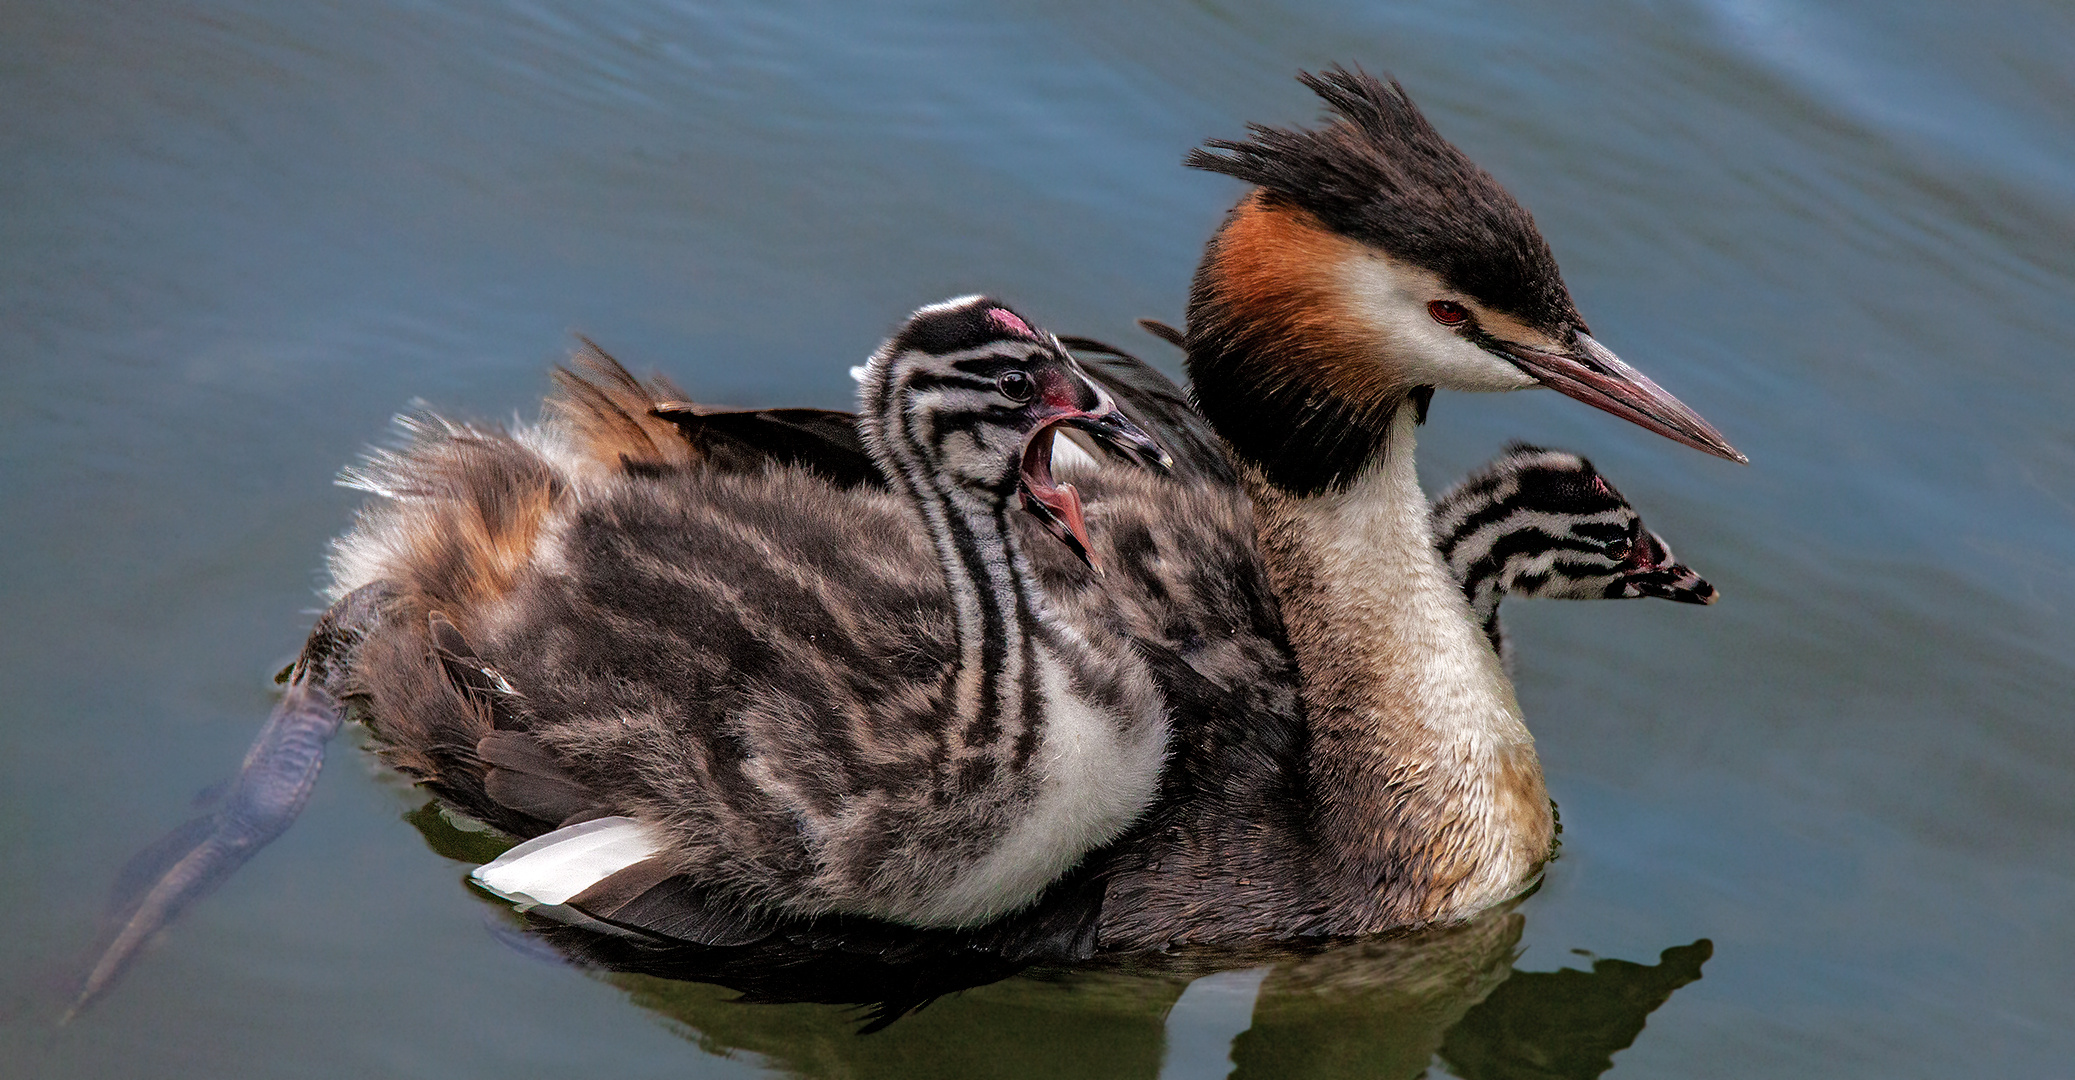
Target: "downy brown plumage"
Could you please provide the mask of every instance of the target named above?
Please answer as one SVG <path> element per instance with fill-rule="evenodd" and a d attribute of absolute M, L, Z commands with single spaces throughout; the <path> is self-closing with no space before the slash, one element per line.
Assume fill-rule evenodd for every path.
<path fill-rule="evenodd" d="M 565 375 L 554 422 L 514 434 L 422 418 L 408 449 L 376 456 L 353 482 L 380 497 L 334 549 L 335 596 L 381 581 L 393 592 L 383 626 L 359 646 L 354 671 L 381 754 L 459 809 L 521 837 L 588 822 L 537 842 L 478 876 L 497 892 L 608 922 L 676 902 L 679 933 L 729 941 L 777 917 L 846 912 L 923 925 L 974 925 L 1023 906 L 1086 852 L 1117 835 L 1150 801 L 1167 734 L 1160 698 L 1135 654 L 1098 624 L 1060 618 L 1027 570 L 1013 501 L 1019 496 L 1077 551 L 1089 542 L 1072 488 L 1051 484 L 1048 451 L 1053 428 L 1071 423 L 1151 461 L 1162 457 L 1053 341 L 995 302 L 971 298 L 922 310 L 868 364 L 861 442 L 893 490 L 840 485 L 804 468 L 712 468 L 670 418 L 674 388 L 636 382 L 594 350 L 585 373 Z"/>

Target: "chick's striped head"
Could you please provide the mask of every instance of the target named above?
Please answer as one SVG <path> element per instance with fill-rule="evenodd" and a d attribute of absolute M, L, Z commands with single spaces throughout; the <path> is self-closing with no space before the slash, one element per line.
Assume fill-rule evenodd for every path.
<path fill-rule="evenodd" d="M 1719 596 L 1714 587 L 1674 557 L 1668 545 L 1644 524 L 1639 514 L 1586 460 L 1578 455 L 1515 443 L 1497 460 L 1440 498 L 1434 512 L 1436 541 L 1455 575 L 1481 593 L 1575 599 L 1655 597 L 1688 603 L 1709 604 Z"/>
<path fill-rule="evenodd" d="M 1007 306 L 988 297 L 974 295 L 920 308 L 867 362 L 860 387 L 863 438 L 883 469 L 920 498 L 950 497 L 954 491 L 989 504 L 1005 505 L 1013 498 L 1085 560 L 1094 561 L 1077 490 L 1051 477 L 1051 450 L 1056 427 L 1077 426 L 1128 458 L 1163 470 L 1171 461 L 1157 443 L 1121 412 L 1109 395 L 1090 379 L 1054 336 L 1037 329 Z"/>

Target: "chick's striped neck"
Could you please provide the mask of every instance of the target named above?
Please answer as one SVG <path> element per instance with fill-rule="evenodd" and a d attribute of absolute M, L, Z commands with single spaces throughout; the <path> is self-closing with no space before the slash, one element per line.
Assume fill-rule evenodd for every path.
<path fill-rule="evenodd" d="M 1047 635 L 1031 572 L 1009 520 L 1017 462 L 1002 460 L 999 480 L 969 485 L 944 468 L 944 447 L 953 431 L 991 422 L 984 410 L 947 408 L 917 399 L 900 365 L 888 363 L 880 374 L 889 382 L 876 396 L 872 445 L 882 467 L 919 516 L 937 552 L 952 606 L 959 659 L 958 667 L 946 677 L 959 725 L 951 737 L 954 768 L 961 753 L 984 759 L 1008 748 L 1014 767 L 1026 762 L 1036 747 L 1044 711 L 1039 651 Z"/>

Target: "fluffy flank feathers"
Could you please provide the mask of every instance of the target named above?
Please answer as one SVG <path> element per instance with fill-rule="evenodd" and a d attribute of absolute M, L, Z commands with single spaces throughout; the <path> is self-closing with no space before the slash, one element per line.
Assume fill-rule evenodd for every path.
<path fill-rule="evenodd" d="M 553 372 L 558 393 L 546 403 L 550 418 L 565 428 L 576 450 L 610 469 L 626 465 L 690 465 L 698 457 L 673 423 L 657 415 L 657 408 L 683 401 L 688 395 L 660 375 L 643 382 L 589 339 L 579 338 L 583 345 L 567 365 Z"/>

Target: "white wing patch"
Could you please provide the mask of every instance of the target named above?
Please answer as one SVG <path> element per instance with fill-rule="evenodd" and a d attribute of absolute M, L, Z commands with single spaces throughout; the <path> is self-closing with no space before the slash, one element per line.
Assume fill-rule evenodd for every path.
<path fill-rule="evenodd" d="M 558 906 L 615 873 L 660 853 L 661 846 L 645 825 L 626 817 L 605 817 L 558 829 L 520 844 L 472 872 L 471 878 L 485 889 L 521 907 Z"/>

